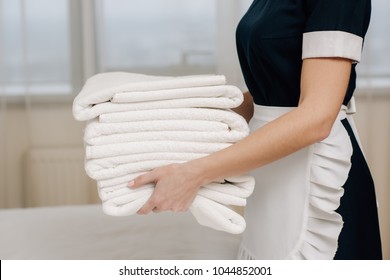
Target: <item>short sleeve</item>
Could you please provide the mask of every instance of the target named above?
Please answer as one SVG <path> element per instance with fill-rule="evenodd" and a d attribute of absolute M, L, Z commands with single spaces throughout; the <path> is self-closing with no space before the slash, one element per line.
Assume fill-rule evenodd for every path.
<path fill-rule="evenodd" d="M 356 62 L 360 62 L 364 37 L 367 31 L 370 19 L 371 9 L 371 0 L 305 0 L 305 11 L 307 18 L 305 25 L 303 37 L 302 55 L 302 59 L 318 57 L 341 57 L 350 59 Z"/>

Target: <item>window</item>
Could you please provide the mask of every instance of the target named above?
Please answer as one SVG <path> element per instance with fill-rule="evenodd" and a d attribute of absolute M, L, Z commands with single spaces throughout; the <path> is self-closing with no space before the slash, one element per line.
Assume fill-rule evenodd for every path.
<path fill-rule="evenodd" d="M 97 31 L 99 54 L 99 67 L 101 71 L 113 71 L 117 70 L 132 71 L 139 71 L 143 73 L 170 75 L 176 75 L 215 72 L 216 56 L 216 44 L 215 40 L 216 32 L 216 5 L 214 0 L 194 0 L 190 1 L 176 0 L 118 0 L 114 1 L 102 0 L 96 0 L 97 14 Z"/>
<path fill-rule="evenodd" d="M 390 8 L 390 1 L 386 0 L 376 0 L 372 2 L 372 10 L 371 21 L 364 45 L 361 63 L 357 65 L 358 79 L 358 87 L 363 88 L 373 88 L 378 90 L 390 88 L 390 58 L 389 54 L 390 46 L 390 36 L 388 36 L 388 30 L 390 30 L 390 20 L 389 16 Z"/>
<path fill-rule="evenodd" d="M 78 90 L 85 77 L 76 77 L 104 71 L 132 71 L 150 74 L 178 75 L 216 72 L 216 0 L 118 0 L 114 1 L 100 0 L 0 0 L 0 65 L 1 90 L 8 95 L 23 95 L 27 92 L 32 95 L 59 94 L 69 94 Z M 89 73 L 85 75 L 85 69 L 89 69 Z"/>
<path fill-rule="evenodd" d="M 0 0 L 0 71 L 2 90 L 9 95 L 18 95 L 27 92 L 32 94 L 37 93 L 69 93 L 71 88 L 70 83 L 70 58 L 69 13 L 67 0 L 30 0 L 26 1 L 4 0 Z"/>
<path fill-rule="evenodd" d="M 242 79 L 235 52 L 234 31 L 236 23 L 252 1 L 246 0 L 82 0 L 0 0 L 0 91 L 8 95 L 71 95 L 78 92 L 84 81 L 92 74 L 105 71 L 128 71 L 159 75 L 177 75 L 215 73 L 226 74 L 234 84 L 240 83 Z M 357 87 L 374 89 L 383 88 L 387 91 L 390 87 L 390 57 L 387 52 L 390 48 L 390 37 L 386 35 L 390 27 L 390 0 L 374 0 L 373 5 L 372 20 L 365 43 L 362 61 L 357 67 L 359 78 Z"/>

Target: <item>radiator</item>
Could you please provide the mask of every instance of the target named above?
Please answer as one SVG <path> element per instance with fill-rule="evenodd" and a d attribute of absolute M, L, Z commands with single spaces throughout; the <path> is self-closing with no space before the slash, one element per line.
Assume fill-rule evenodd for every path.
<path fill-rule="evenodd" d="M 94 183 L 87 176 L 84 169 L 84 148 L 43 148 L 41 149 L 32 149 L 27 152 L 24 161 L 24 199 L 26 207 L 31 207 L 94 203 L 97 199 L 96 188 L 93 187 Z"/>

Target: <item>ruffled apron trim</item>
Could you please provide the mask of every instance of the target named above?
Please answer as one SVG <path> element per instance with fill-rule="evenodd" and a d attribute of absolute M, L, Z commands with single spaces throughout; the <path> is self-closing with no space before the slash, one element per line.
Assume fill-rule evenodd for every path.
<path fill-rule="evenodd" d="M 343 226 L 342 216 L 335 211 L 340 206 L 340 199 L 344 193 L 343 186 L 347 179 L 351 165 L 352 147 L 349 136 L 342 124 L 341 120 L 346 118 L 347 114 L 352 113 L 347 106 L 342 106 L 336 122 L 333 126 L 330 135 L 322 141 L 314 144 L 310 147 L 311 151 L 311 157 L 308 167 L 308 181 L 306 186 L 308 193 L 300 237 L 297 242 L 295 247 L 286 257 L 286 259 L 304 260 L 305 259 L 333 259 L 338 247 L 338 238 Z M 256 259 L 255 255 L 250 252 L 250 248 L 246 248 L 241 244 L 238 254 L 238 258 L 247 260 Z"/>

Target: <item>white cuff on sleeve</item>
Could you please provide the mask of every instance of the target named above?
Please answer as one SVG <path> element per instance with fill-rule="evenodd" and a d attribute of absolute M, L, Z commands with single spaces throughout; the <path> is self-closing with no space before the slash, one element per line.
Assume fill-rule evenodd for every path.
<path fill-rule="evenodd" d="M 341 57 L 351 59 L 355 62 L 359 62 L 361 58 L 362 47 L 363 43 L 363 38 L 351 33 L 340 31 L 316 31 L 314 32 L 308 32 L 303 34 L 303 40 L 302 59 L 308 58 L 323 57 Z"/>

